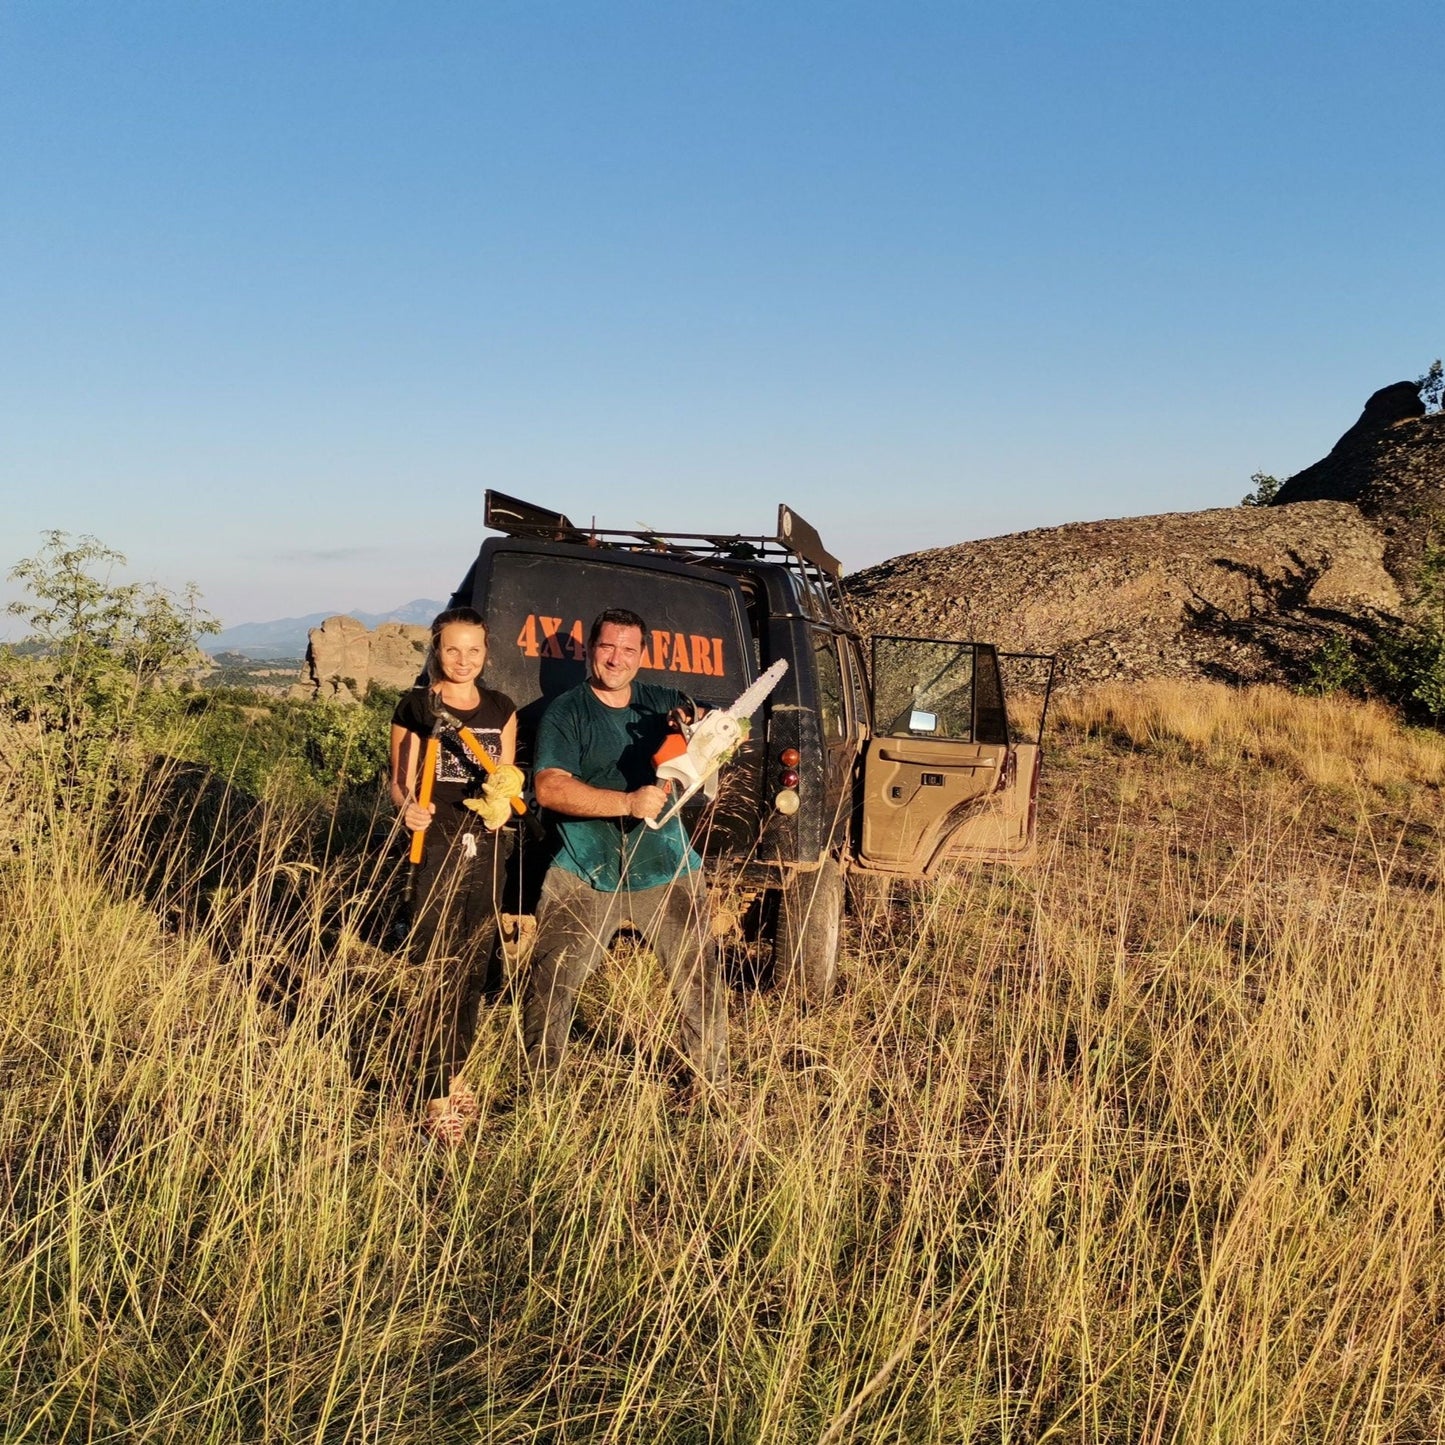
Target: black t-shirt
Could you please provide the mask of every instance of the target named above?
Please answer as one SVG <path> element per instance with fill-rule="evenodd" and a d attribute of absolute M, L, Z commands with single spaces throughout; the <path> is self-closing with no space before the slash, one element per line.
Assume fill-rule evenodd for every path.
<path fill-rule="evenodd" d="M 436 806 L 438 819 L 448 814 L 464 814 L 463 798 L 478 796 L 488 776 L 453 732 L 441 736 L 433 784 L 432 801 Z M 515 712 L 514 702 L 503 693 L 479 687 L 479 705 L 468 711 L 448 708 L 473 735 L 494 763 L 501 763 L 502 730 Z M 432 732 L 432 717 L 427 688 L 418 686 L 402 696 L 393 715 L 393 723 L 416 735 L 412 747 L 424 747 Z"/>

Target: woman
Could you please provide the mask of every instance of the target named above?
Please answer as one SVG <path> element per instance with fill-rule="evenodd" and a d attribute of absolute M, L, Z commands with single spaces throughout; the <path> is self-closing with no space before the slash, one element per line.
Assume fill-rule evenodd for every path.
<path fill-rule="evenodd" d="M 477 1112 L 476 1098 L 458 1076 L 475 1034 L 476 1004 L 497 939 L 502 880 L 512 840 L 500 825 L 511 809 L 496 807 L 498 789 L 487 769 L 472 756 L 455 730 L 440 734 L 428 805 L 421 805 L 421 771 L 439 707 L 465 726 L 495 766 L 514 764 L 517 722 L 514 703 L 506 695 L 478 686 L 488 652 L 484 618 L 471 608 L 452 608 L 432 621 L 426 683 L 404 695 L 394 713 L 391 740 L 391 797 L 409 831 L 424 833 L 424 853 L 416 874 L 410 939 L 413 957 L 429 969 L 412 1048 L 413 1061 L 420 1066 L 427 1131 L 443 1142 L 455 1145 Z"/>

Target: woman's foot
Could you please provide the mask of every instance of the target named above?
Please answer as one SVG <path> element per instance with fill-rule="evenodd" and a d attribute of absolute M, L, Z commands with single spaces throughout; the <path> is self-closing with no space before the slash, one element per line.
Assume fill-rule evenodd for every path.
<path fill-rule="evenodd" d="M 479 1116 L 479 1104 L 475 1093 L 459 1078 L 453 1078 L 450 1085 L 449 1100 L 453 1109 L 466 1121 L 470 1122 Z"/>
<path fill-rule="evenodd" d="M 426 1104 L 422 1124 L 424 1131 L 435 1141 L 449 1148 L 459 1145 L 470 1121 L 469 1117 L 462 1112 L 451 1097 L 430 1099 Z"/>

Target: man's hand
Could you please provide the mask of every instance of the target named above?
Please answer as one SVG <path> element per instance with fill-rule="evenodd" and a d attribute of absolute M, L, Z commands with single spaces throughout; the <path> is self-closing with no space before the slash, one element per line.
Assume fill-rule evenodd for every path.
<path fill-rule="evenodd" d="M 562 769 L 548 768 L 539 771 L 534 778 L 536 797 L 541 805 L 565 816 L 584 818 L 629 818 L 637 820 L 655 819 L 666 805 L 671 784 L 650 784 L 632 791 L 597 787 L 584 783 Z"/>
<path fill-rule="evenodd" d="M 667 804 L 670 784 L 655 784 L 644 786 L 626 794 L 629 817 L 639 820 L 648 820 L 657 818 Z"/>

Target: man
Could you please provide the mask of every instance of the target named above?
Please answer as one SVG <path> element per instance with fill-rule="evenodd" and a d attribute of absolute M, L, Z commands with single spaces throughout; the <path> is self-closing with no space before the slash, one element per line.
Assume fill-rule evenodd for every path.
<path fill-rule="evenodd" d="M 655 831 L 645 825 L 667 807 L 669 786 L 657 783 L 652 759 L 667 732 L 669 711 L 687 703 L 675 689 L 635 681 L 649 640 L 644 619 L 625 609 L 608 609 L 593 621 L 587 647 L 588 680 L 554 699 L 541 718 L 536 738 L 534 785 L 537 801 L 555 815 L 559 846 L 545 877 L 538 912 L 538 934 L 524 1002 L 524 1034 L 529 1064 L 535 1075 L 550 1075 L 559 1065 L 574 1013 L 577 991 L 599 962 L 618 926 L 627 921 L 647 939 L 666 971 L 679 1008 L 683 1048 L 695 1073 L 707 1082 L 721 1083 L 726 1071 L 727 1000 L 710 934 L 709 908 L 699 858 L 679 817 Z"/>

